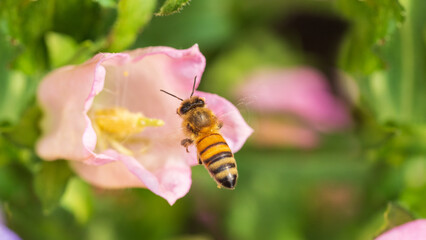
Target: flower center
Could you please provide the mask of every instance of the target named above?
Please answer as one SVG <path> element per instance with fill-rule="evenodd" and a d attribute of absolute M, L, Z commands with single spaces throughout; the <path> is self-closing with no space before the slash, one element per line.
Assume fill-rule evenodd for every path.
<path fill-rule="evenodd" d="M 112 148 L 123 154 L 131 156 L 135 155 L 135 151 L 125 146 L 126 143 L 130 143 L 139 147 L 140 148 L 138 152 L 143 152 L 149 143 L 147 140 L 134 136 L 142 131 L 147 127 L 159 127 L 164 125 L 164 121 L 160 119 L 154 119 L 145 117 L 142 113 L 139 112 L 135 113 L 120 107 L 112 107 L 114 108 L 101 109 L 95 110 L 91 116 L 94 128 L 98 138 L 97 145 L 102 152 L 108 148 Z"/>

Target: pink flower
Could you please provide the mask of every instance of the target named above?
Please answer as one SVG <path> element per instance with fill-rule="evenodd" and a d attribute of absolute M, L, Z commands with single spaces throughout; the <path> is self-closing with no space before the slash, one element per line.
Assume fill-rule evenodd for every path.
<path fill-rule="evenodd" d="M 264 129 L 255 133 L 254 140 L 266 145 L 278 145 L 282 144 L 304 148 L 310 148 L 318 145 L 318 137 L 316 131 L 328 132 L 348 127 L 352 123 L 345 105 L 337 98 L 332 94 L 324 77 L 317 71 L 313 69 L 305 67 L 290 69 L 279 69 L 259 71 L 251 75 L 237 91 L 236 95 L 245 100 L 247 107 L 258 112 L 261 117 L 258 120 L 255 129 Z M 276 114 L 283 116 L 288 117 L 284 122 L 277 119 Z M 271 131 L 268 129 L 276 129 Z"/>
<path fill-rule="evenodd" d="M 254 120 L 252 124 L 256 131 L 253 137 L 254 143 L 258 146 L 279 147 L 283 146 L 296 147 L 304 149 L 310 149 L 315 147 L 319 144 L 319 140 L 316 132 L 311 129 L 307 128 L 296 123 L 290 122 L 284 122 L 279 119 L 275 119 L 272 117 L 263 116 L 258 119 Z"/>
<path fill-rule="evenodd" d="M 197 76 L 197 87 L 205 67 L 205 57 L 199 52 L 198 45 L 188 49 L 178 50 L 167 47 L 151 47 L 123 53 L 101 53 L 81 65 L 63 67 L 51 73 L 43 79 L 38 90 L 38 98 L 45 115 L 42 121 L 43 135 L 37 145 L 37 152 L 45 160 L 67 159 L 78 174 L 93 185 L 106 188 L 146 187 L 172 204 L 188 192 L 191 184 L 191 175 L 190 166 L 197 164 L 195 147 L 188 154 L 179 142 L 184 138 L 181 129 L 181 120 L 175 112 L 181 102 L 159 91 L 164 89 L 183 98 L 189 97 L 195 76 Z M 238 111 L 231 103 L 217 95 L 196 91 L 194 95 L 205 97 L 207 106 L 211 108 L 225 124 L 221 131 L 234 153 L 240 149 L 252 131 L 243 119 Z"/>
<path fill-rule="evenodd" d="M 378 240 L 422 240 L 426 239 L 426 219 L 418 219 L 420 220 L 415 220 L 396 227 L 380 235 L 380 236 L 375 239 Z"/>

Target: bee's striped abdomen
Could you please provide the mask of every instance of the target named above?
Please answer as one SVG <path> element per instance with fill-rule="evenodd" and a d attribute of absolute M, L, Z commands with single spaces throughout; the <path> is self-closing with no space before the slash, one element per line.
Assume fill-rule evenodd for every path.
<path fill-rule="evenodd" d="M 227 188 L 234 189 L 238 175 L 236 166 L 236 162 L 230 149 L 223 137 L 218 133 L 211 133 L 211 134 L 200 137 L 196 142 L 197 149 L 199 157 L 201 161 L 205 166 L 212 176 L 220 186 Z"/>

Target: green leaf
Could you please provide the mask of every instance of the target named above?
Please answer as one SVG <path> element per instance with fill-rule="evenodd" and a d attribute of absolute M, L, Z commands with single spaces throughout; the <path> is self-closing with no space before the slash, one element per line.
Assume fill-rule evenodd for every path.
<path fill-rule="evenodd" d="M 403 9 L 397 0 L 360 1 L 346 0 L 337 0 L 336 5 L 337 11 L 347 18 L 352 25 L 341 52 L 340 61 L 341 67 L 350 72 L 358 74 L 367 74 L 371 73 L 375 70 L 384 68 L 384 64 L 378 53 L 378 49 L 382 47 L 387 41 L 388 36 L 394 32 L 399 24 L 403 21 Z"/>
<path fill-rule="evenodd" d="M 422 10 L 426 8 L 426 1 L 403 1 L 407 16 L 405 22 L 394 32 L 386 38 L 387 43 L 380 49 L 380 53 L 386 65 L 386 70 L 380 71 L 360 82 L 365 96 L 375 112 L 375 114 L 381 123 L 392 121 L 407 124 L 424 124 L 426 121 L 426 108 L 423 106 L 426 101 L 426 84 L 423 83 L 426 78 L 426 47 L 423 39 L 418 35 L 426 28 L 426 24 Z"/>
<path fill-rule="evenodd" d="M 71 37 L 79 43 L 87 40 L 96 41 L 106 36 L 115 16 L 114 9 L 109 8 L 105 9 L 99 1 L 98 2 L 91 0 L 75 0 L 59 1 L 55 0 L 54 22 L 52 27 L 45 32 L 55 31 L 53 32 L 64 34 Z"/>
<path fill-rule="evenodd" d="M 109 36 L 109 44 L 108 51 L 116 52 L 121 51 L 125 49 L 131 45 L 135 41 L 138 34 L 141 29 L 151 20 L 154 9 L 156 5 L 156 0 L 121 0 L 118 5 L 118 17 Z"/>
<path fill-rule="evenodd" d="M 40 171 L 36 173 L 34 184 L 35 191 L 43 206 L 45 212 L 48 213 L 52 211 L 58 204 L 66 188 L 68 180 L 72 175 L 67 163 L 63 160 L 59 160 L 57 161 L 46 161 L 42 163 Z"/>
<path fill-rule="evenodd" d="M 79 43 L 88 40 L 95 41 L 104 40 L 114 16 L 114 11 L 110 9 L 102 9 L 99 3 L 92 0 L 70 0 L 66 1 L 48 0 L 39 1 L 17 0 L 2 0 L 0 3 L 0 24 L 4 31 L 9 37 L 14 46 L 20 50 L 18 56 L 16 56 L 12 64 L 13 69 L 38 78 L 45 74 L 49 67 L 45 41 L 45 34 L 52 31 L 68 35 Z"/>
<path fill-rule="evenodd" d="M 36 89 L 37 83 L 35 80 L 28 77 L 21 72 L 15 71 L 8 71 L 6 78 L 0 80 L 1 81 L 0 96 L 0 123 L 8 125 L 12 125 L 16 124 L 19 120 L 23 112 L 27 106 L 34 97 Z"/>
<path fill-rule="evenodd" d="M 62 198 L 60 202 L 61 206 L 73 213 L 75 217 L 80 224 L 85 224 L 89 219 L 93 211 L 93 198 L 90 186 L 82 180 L 74 176 L 70 181 Z"/>
<path fill-rule="evenodd" d="M 12 69 L 13 61 L 18 55 L 18 48 L 14 43 L 13 38 L 9 37 L 7 31 L 5 21 L 0 20 L 0 52 L 3 54 L 0 54 L 0 128 L 0 134 L 20 121 L 21 116 L 32 100 L 33 100 L 37 85 L 37 81 L 34 78 L 26 76 L 22 71 L 17 71 Z"/>
<path fill-rule="evenodd" d="M 221 51 L 232 39 L 233 36 L 238 37 L 241 35 L 238 30 L 235 17 L 234 12 L 230 11 L 234 6 L 234 2 L 227 0 L 204 0 L 200 1 L 191 1 L 191 8 L 186 8 L 184 14 L 176 14 L 166 17 L 160 17 L 154 18 L 144 31 L 144 35 L 140 36 L 132 47 L 163 46 L 168 46 L 180 49 L 184 48 L 188 48 L 194 45 L 194 43 L 198 43 L 203 54 L 207 56 L 211 53 Z"/>
<path fill-rule="evenodd" d="M 4 28 L 6 32 L 11 38 L 15 45 L 21 48 L 21 53 L 14 62 L 14 68 L 19 70 L 27 74 L 32 74 L 41 73 L 46 67 L 47 60 L 43 46 L 43 33 L 52 27 L 54 10 L 55 8 L 55 0 L 36 1 L 16 0 L 2 0 L 0 3 L 0 15 L 4 22 Z"/>
<path fill-rule="evenodd" d="M 378 235 L 387 231 L 395 227 L 411 221 L 415 218 L 406 210 L 400 206 L 394 203 L 389 203 L 387 209 L 384 214 L 384 223 L 380 230 Z"/>
<path fill-rule="evenodd" d="M 404 175 L 406 187 L 414 189 L 419 188 L 426 188 L 426 155 L 418 155 L 407 160 L 404 165 Z M 426 205 L 425 208 L 426 210 Z"/>
<path fill-rule="evenodd" d="M 158 16 L 164 16 L 173 14 L 179 12 L 183 9 L 183 7 L 189 4 L 190 0 L 166 0 L 165 2 L 160 9 L 155 15 Z"/>
<path fill-rule="evenodd" d="M 113 8 L 117 6 L 117 1 L 115 0 L 92 0 L 95 2 L 99 3 L 102 7 L 107 8 Z"/>
<path fill-rule="evenodd" d="M 3 81 L 7 76 L 7 71 L 12 60 L 17 51 L 16 46 L 13 46 L 11 38 L 8 36 L 7 31 L 5 28 L 5 22 L 0 19 L 0 50 L 2 54 L 0 56 L 0 81 Z"/>
<path fill-rule="evenodd" d="M 403 169 L 405 184 L 405 188 L 402 193 L 399 199 L 399 202 L 408 208 L 414 213 L 417 218 L 426 218 L 426 206 L 425 202 L 426 196 L 426 153 L 411 157 L 404 162 Z M 424 140 L 422 141 L 426 144 Z"/>
<path fill-rule="evenodd" d="M 15 159 L 17 159 L 19 155 L 19 149 L 8 141 L 1 135 L 0 136 L 0 168 L 8 164 Z"/>
<path fill-rule="evenodd" d="M 88 40 L 81 43 L 77 43 L 74 38 L 67 35 L 54 32 L 50 32 L 46 34 L 46 42 L 49 58 L 51 68 L 57 68 L 61 66 L 72 64 L 78 64 L 82 63 L 88 59 L 101 49 L 105 42 L 102 40 L 95 42 Z"/>
<path fill-rule="evenodd" d="M 4 28 L 4 22 L 0 20 L 0 52 L 3 54 L 0 54 L 0 87 L 1 85 L 0 92 L 0 125 L 6 125 L 10 121 L 16 121 L 18 117 L 14 114 L 7 111 L 5 102 L 8 98 L 5 96 L 9 94 L 8 88 L 9 86 L 9 79 L 8 81 L 9 73 L 8 75 L 9 70 L 9 66 L 13 57 L 15 51 L 10 41 L 10 38 L 8 37 Z"/>
<path fill-rule="evenodd" d="M 77 49 L 78 45 L 73 38 L 66 35 L 61 34 L 53 32 L 46 33 L 46 43 L 48 50 L 49 61 L 52 67 L 55 68 L 64 65 L 69 62 L 69 61 L 74 55 Z"/>
<path fill-rule="evenodd" d="M 0 125 L 12 125 L 18 121 L 21 114 L 29 100 L 32 97 L 36 87 L 36 84 L 20 72 L 11 70 L 12 61 L 15 59 L 18 53 L 18 48 L 14 43 L 13 39 L 9 36 L 5 21 L 0 20 L 0 87 Z"/>
<path fill-rule="evenodd" d="M 414 213 L 416 217 L 421 218 L 426 218 L 426 207 L 425 203 L 426 195 L 426 185 L 422 186 L 424 187 L 416 188 L 406 188 L 399 199 L 399 202 L 405 206 L 407 206 Z"/>
<path fill-rule="evenodd" d="M 38 124 L 41 117 L 41 109 L 37 105 L 33 105 L 24 111 L 21 118 L 17 124 L 5 130 L 3 130 L 6 137 L 14 143 L 20 146 L 24 146 L 29 148 L 33 147 L 40 133 L 39 125 Z"/>

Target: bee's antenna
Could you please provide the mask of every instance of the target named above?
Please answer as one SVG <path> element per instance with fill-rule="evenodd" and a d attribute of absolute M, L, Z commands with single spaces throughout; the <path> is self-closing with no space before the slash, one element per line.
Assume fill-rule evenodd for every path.
<path fill-rule="evenodd" d="M 196 80 L 197 76 L 195 76 L 193 86 L 192 92 L 190 96 L 190 99 L 192 97 L 195 90 L 195 88 Z"/>
<path fill-rule="evenodd" d="M 160 91 L 172 96 L 182 101 L 183 101 L 183 99 L 176 96 L 166 91 L 161 89 Z"/>

